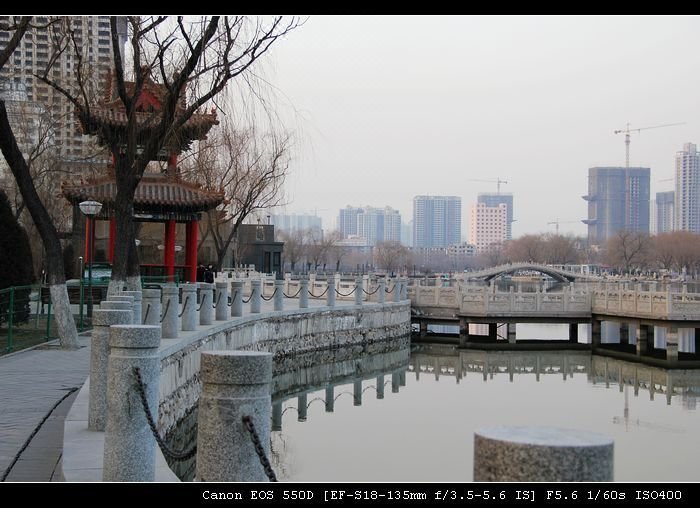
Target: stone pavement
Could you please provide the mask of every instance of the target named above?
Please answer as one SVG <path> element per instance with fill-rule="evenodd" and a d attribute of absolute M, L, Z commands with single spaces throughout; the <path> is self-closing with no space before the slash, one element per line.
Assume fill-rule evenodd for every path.
<path fill-rule="evenodd" d="M 6 356 L 0 357 L 0 478 L 5 477 L 5 481 L 43 481 L 60 480 L 56 474 L 62 451 L 64 419 L 77 393 L 69 391 L 81 387 L 89 374 L 89 333 L 80 337 L 81 349 L 74 351 L 63 351 L 56 345 L 47 345 Z M 28 446 L 24 447 L 29 439 Z"/>

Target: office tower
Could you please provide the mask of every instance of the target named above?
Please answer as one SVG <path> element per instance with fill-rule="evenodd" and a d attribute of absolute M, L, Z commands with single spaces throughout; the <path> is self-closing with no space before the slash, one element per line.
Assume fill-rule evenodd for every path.
<path fill-rule="evenodd" d="M 402 224 L 400 212 L 390 207 L 384 207 L 384 233 L 383 240 L 386 242 L 390 241 L 393 242 L 401 242 L 402 238 Z"/>
<path fill-rule="evenodd" d="M 414 197 L 413 204 L 413 246 L 417 248 L 445 247 L 461 242 L 461 198 L 456 196 L 430 196 L 424 195 Z"/>
<path fill-rule="evenodd" d="M 674 218 L 675 196 L 675 191 L 669 191 L 665 192 L 656 192 L 656 233 L 666 233 L 674 230 Z"/>
<path fill-rule="evenodd" d="M 471 206 L 470 213 L 470 226 L 469 243 L 475 246 L 477 253 L 485 252 L 492 249 L 500 247 L 507 238 L 508 224 L 508 207 L 505 203 L 501 203 L 496 206 L 487 206 L 485 203 L 481 202 Z"/>
<path fill-rule="evenodd" d="M 697 151 L 695 143 L 684 143 L 683 150 L 676 153 L 675 198 L 675 230 L 689 231 L 695 233 L 700 233 L 700 155 Z"/>
<path fill-rule="evenodd" d="M 582 197 L 588 202 L 588 219 L 582 221 L 588 225 L 588 240 L 591 245 L 601 245 L 622 230 L 649 233 L 650 168 L 637 167 L 625 168 L 621 167 L 595 167 L 589 169 L 588 194 Z"/>
<path fill-rule="evenodd" d="M 510 193 L 479 193 L 477 199 L 477 203 L 482 203 L 489 207 L 497 207 L 501 204 L 506 205 L 507 212 L 506 225 L 506 240 L 512 239 L 512 225 L 514 213 L 513 208 L 513 195 Z"/>

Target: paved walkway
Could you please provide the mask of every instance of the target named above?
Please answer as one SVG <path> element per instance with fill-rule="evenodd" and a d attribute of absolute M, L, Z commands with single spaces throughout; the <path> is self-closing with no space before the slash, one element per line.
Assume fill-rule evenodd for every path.
<path fill-rule="evenodd" d="M 82 385 L 89 373 L 89 336 L 83 336 L 79 338 L 82 346 L 78 351 L 65 351 L 54 345 L 45 345 L 34 349 L 0 357 L 0 478 L 5 477 L 5 481 L 45 481 L 58 480 L 56 473 L 62 451 L 64 419 L 78 391 L 72 391 Z"/>

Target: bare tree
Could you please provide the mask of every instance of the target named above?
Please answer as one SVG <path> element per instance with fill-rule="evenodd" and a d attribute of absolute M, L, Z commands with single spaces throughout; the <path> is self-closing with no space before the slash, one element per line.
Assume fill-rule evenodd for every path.
<path fill-rule="evenodd" d="M 611 266 L 615 266 L 628 273 L 635 269 L 643 267 L 648 261 L 648 256 L 651 243 L 650 237 L 645 233 L 633 231 L 621 230 L 613 237 L 609 239 L 606 245 L 606 260 Z"/>
<path fill-rule="evenodd" d="M 283 251 L 285 260 L 290 263 L 290 271 L 294 272 L 296 265 L 300 262 L 303 257 L 305 249 L 305 236 L 303 230 L 294 230 L 290 232 L 280 230 L 276 232 L 279 241 L 284 242 Z"/>
<path fill-rule="evenodd" d="M 111 17 L 114 75 L 119 102 L 124 111 L 124 127 L 116 130 L 110 127 L 111 120 L 99 114 L 92 100 L 89 68 L 75 32 L 68 27 L 64 31 L 64 51 L 73 51 L 77 63 L 72 86 L 54 81 L 50 73 L 51 65 L 37 77 L 67 97 L 72 104 L 84 133 L 99 136 L 101 142 L 114 156 L 117 193 L 115 201 L 116 233 L 121 241 L 116 243 L 110 290 L 125 285 L 131 287 L 139 284 L 139 266 L 133 217 L 133 206 L 135 190 L 149 162 L 156 159 L 161 148 L 185 148 L 190 139 L 198 137 L 199 126 L 188 122 L 203 106 L 211 104 L 233 78 L 251 73 L 251 68 L 270 48 L 274 43 L 300 25 L 297 18 L 286 21 L 281 17 L 274 18 L 268 23 L 239 16 L 231 17 L 211 16 L 191 22 L 181 17 L 172 20 L 164 16 L 152 17 L 129 17 L 132 65 L 129 73 L 120 53 L 116 17 Z M 161 108 L 148 114 L 140 109 L 139 97 L 147 82 L 157 81 L 162 88 Z M 133 87 L 127 84 L 128 77 L 134 80 Z"/>
<path fill-rule="evenodd" d="M 237 235 L 240 226 L 246 218 L 258 210 L 282 205 L 282 187 L 288 171 L 291 146 L 291 136 L 272 133 L 261 135 L 253 128 L 236 130 L 230 121 L 224 121 L 220 129 L 207 140 L 201 143 L 195 157 L 189 159 L 182 169 L 183 173 L 212 190 L 221 189 L 224 193 L 224 204 L 217 209 L 209 211 L 203 226 L 202 240 L 211 237 L 214 242 L 217 258 L 217 269 L 221 269 L 225 257 Z"/>
<path fill-rule="evenodd" d="M 78 348 L 77 331 L 71 311 L 65 280 L 65 275 L 61 245 L 57 230 L 36 188 L 30 166 L 20 148 L 11 124 L 4 100 L 0 99 L 0 149 L 13 175 L 22 197 L 23 207 L 26 207 L 41 238 L 46 254 L 47 278 L 54 307 L 57 326 L 62 347 L 69 349 Z M 12 25 L 0 26 L 0 30 L 10 30 L 15 32 L 6 47 L 0 51 L 0 69 L 2 69 L 30 26 L 31 17 L 24 17 Z"/>
<path fill-rule="evenodd" d="M 343 260 L 348 254 L 348 250 L 345 246 L 338 244 L 343 238 L 342 232 L 336 230 L 329 233 L 328 237 L 331 244 L 328 253 L 328 261 L 335 265 L 335 270 L 336 272 L 340 271 L 341 264 Z"/>
<path fill-rule="evenodd" d="M 544 255 L 543 262 L 549 264 L 568 264 L 579 262 L 579 257 L 576 237 L 549 233 L 544 236 Z"/>
<path fill-rule="evenodd" d="M 379 242 L 374 247 L 374 257 L 376 265 L 388 272 L 393 273 L 400 269 L 405 269 L 409 261 L 410 252 L 408 248 L 404 246 L 399 242 L 395 241 Z"/>
<path fill-rule="evenodd" d="M 542 235 L 529 234 L 507 242 L 503 248 L 503 255 L 508 261 L 515 262 L 540 262 L 544 259 L 545 243 Z"/>

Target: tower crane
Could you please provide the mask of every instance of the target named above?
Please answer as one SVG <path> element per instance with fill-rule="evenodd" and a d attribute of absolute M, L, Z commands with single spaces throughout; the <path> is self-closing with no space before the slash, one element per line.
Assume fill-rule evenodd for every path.
<path fill-rule="evenodd" d="M 682 125 L 687 122 L 674 123 L 670 124 L 665 124 L 654 126 L 635 129 L 630 129 L 630 123 L 628 122 L 625 129 L 614 130 L 614 134 L 625 133 L 626 155 L 626 168 L 629 168 L 629 158 L 630 136 L 630 132 L 639 132 L 643 130 Z"/>
<path fill-rule="evenodd" d="M 497 194 L 500 194 L 500 185 L 503 184 L 508 184 L 508 182 L 500 179 L 501 178 L 496 178 L 498 179 L 467 179 L 467 181 L 483 182 L 492 183 L 496 183 L 497 185 Z"/>
<path fill-rule="evenodd" d="M 549 225 L 556 225 L 556 234 L 559 235 L 559 225 L 562 224 L 573 223 L 577 223 L 580 221 L 561 221 L 557 219 L 554 221 L 546 223 Z"/>

